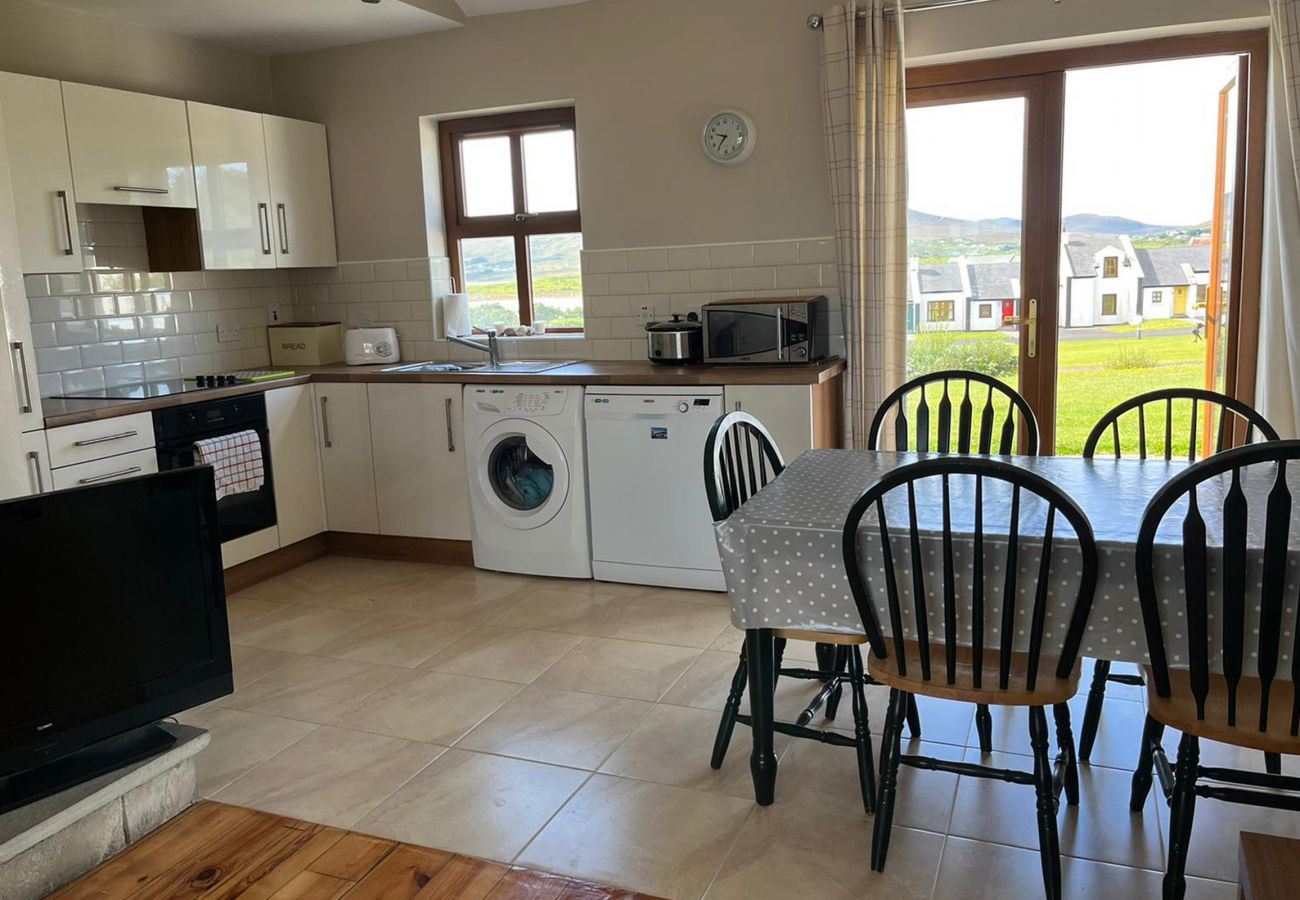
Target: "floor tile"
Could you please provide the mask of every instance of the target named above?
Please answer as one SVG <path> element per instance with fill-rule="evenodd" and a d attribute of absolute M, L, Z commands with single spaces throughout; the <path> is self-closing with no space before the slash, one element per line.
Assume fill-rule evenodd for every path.
<path fill-rule="evenodd" d="M 404 675 L 381 690 L 338 713 L 333 723 L 339 726 L 449 746 L 457 741 L 520 690 L 520 685 L 500 681 L 419 670 Z"/>
<path fill-rule="evenodd" d="M 537 683 L 564 689 L 589 691 L 634 699 L 656 701 L 665 693 L 699 655 L 699 650 L 668 645 L 600 638 L 587 638 L 537 678 Z"/>
<path fill-rule="evenodd" d="M 1104 767 L 1080 767 L 1080 805 L 1069 807 L 1063 793 L 1057 818 L 1060 847 L 1063 854 L 1100 861 L 1156 869 L 1163 868 L 1163 845 L 1151 796 L 1143 813 L 1132 813 L 1128 807 L 1131 779 L 1127 773 Z M 1034 849 L 1039 846 L 1035 810 L 1035 794 L 1032 786 L 1012 784 L 998 780 L 961 777 L 949 834 Z M 1033 772 L 1033 758 L 997 752 L 981 759 L 977 750 L 967 750 L 967 760 L 995 767 Z"/>
<path fill-rule="evenodd" d="M 362 832 L 503 862 L 510 862 L 583 782 L 587 772 L 451 748 L 357 825 Z"/>
<path fill-rule="evenodd" d="M 238 628 L 232 627 L 231 638 L 233 643 L 267 649 L 299 653 L 311 653 L 366 623 L 372 617 L 368 614 L 356 611 L 295 606 L 285 606 L 280 609 Z"/>
<path fill-rule="evenodd" d="M 583 769 L 594 769 L 614 751 L 653 706 L 648 702 L 535 686 L 526 687 L 457 743 L 458 748 L 478 750 Z"/>
<path fill-rule="evenodd" d="M 723 794 L 744 799 L 753 798 L 752 779 L 749 768 L 750 743 L 748 730 L 743 726 L 737 727 L 721 770 L 710 768 L 710 760 L 720 718 L 715 711 L 659 704 L 654 706 L 627 738 L 599 769 L 602 773 Z M 791 739 L 778 733 L 775 742 L 778 759 L 786 751 Z"/>
<path fill-rule="evenodd" d="M 713 591 L 669 588 L 647 587 L 640 596 L 662 600 L 680 601 L 704 604 L 730 609 L 730 596 L 724 591 Z"/>
<path fill-rule="evenodd" d="M 680 788 L 595 774 L 519 856 L 518 862 L 603 883 L 616 883 L 665 898 L 700 898 L 711 882 L 752 806 L 750 801 Z"/>
<path fill-rule="evenodd" d="M 475 626 L 465 623 L 431 620 L 410 615 L 379 614 L 370 621 L 313 651 L 318 655 L 407 668 L 414 668 L 471 631 Z"/>
<path fill-rule="evenodd" d="M 388 612 L 477 624 L 487 621 L 515 604 L 519 586 L 487 582 L 478 582 L 455 578 L 432 578 L 421 576 L 395 583 L 379 584 L 366 592 L 366 596 L 373 598 L 379 609 Z"/>
<path fill-rule="evenodd" d="M 222 706 L 324 724 L 403 674 L 402 669 L 310 656 L 297 656 L 220 702 Z"/>
<path fill-rule="evenodd" d="M 515 602 L 507 609 L 500 612 L 491 620 L 492 624 L 511 627 L 563 632 L 584 635 L 594 635 L 627 602 L 626 598 L 608 594 L 540 588 L 524 590 L 515 595 Z"/>
<path fill-rule="evenodd" d="M 483 625 L 474 628 L 443 648 L 420 667 L 454 674 L 471 675 L 528 684 L 582 641 L 577 635 Z"/>
<path fill-rule="evenodd" d="M 236 645 L 232 645 L 231 652 L 235 682 L 237 690 L 248 685 L 277 668 L 297 657 L 297 654 Z"/>
<path fill-rule="evenodd" d="M 1136 762 L 1145 719 L 1144 705 L 1130 701 L 1106 698 L 1089 764 L 1131 771 Z M 995 750 L 1027 755 L 1031 753 L 1028 729 L 1028 707 L 994 707 L 990 710 L 993 721 L 992 737 Z M 1069 701 L 1072 733 L 1078 747 L 1086 705 L 1086 695 L 1081 693 Z M 1047 715 L 1051 745 L 1056 748 L 1056 729 L 1052 711 L 1048 709 Z M 972 727 L 966 739 L 967 746 L 978 746 L 978 732 Z"/>
<path fill-rule="evenodd" d="M 443 748 L 376 735 L 323 726 L 258 766 L 218 793 L 215 800 L 349 829 L 443 752 Z"/>
<path fill-rule="evenodd" d="M 209 798 L 219 790 L 319 727 L 310 723 L 249 713 L 234 709 L 212 706 L 179 714 L 178 720 L 185 724 L 206 729 L 210 732 L 210 744 L 196 758 L 196 795 Z"/>
<path fill-rule="evenodd" d="M 730 626 L 730 610 L 712 605 L 653 597 L 641 597 L 628 600 L 601 626 L 599 633 L 606 637 L 706 648 L 710 645 L 723 629 Z"/>
<path fill-rule="evenodd" d="M 300 604 L 317 602 L 322 595 L 348 589 L 361 581 L 374 579 L 387 568 L 383 562 L 335 556 L 327 556 L 310 562 L 245 589 L 240 596 L 274 600 L 279 602 Z"/>
<path fill-rule="evenodd" d="M 275 612 L 284 608 L 285 604 L 243 595 L 237 594 L 227 598 L 227 612 L 228 624 L 232 630 L 246 626 Z"/>
<path fill-rule="evenodd" d="M 706 900 L 786 900 L 797 897 L 815 897 L 819 900 L 929 900 L 944 844 L 943 835 L 897 827 L 892 830 L 887 870 L 879 874 L 870 871 L 872 823 L 870 819 L 846 818 L 780 804 L 753 810 L 707 893 Z"/>

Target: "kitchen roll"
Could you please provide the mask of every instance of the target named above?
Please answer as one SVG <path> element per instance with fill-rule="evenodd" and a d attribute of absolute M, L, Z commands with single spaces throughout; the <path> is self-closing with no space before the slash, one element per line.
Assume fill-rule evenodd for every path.
<path fill-rule="evenodd" d="M 466 336 L 472 333 L 472 327 L 470 321 L 469 302 L 468 293 L 452 293 L 442 296 L 442 305 L 444 329 L 444 335 Z"/>

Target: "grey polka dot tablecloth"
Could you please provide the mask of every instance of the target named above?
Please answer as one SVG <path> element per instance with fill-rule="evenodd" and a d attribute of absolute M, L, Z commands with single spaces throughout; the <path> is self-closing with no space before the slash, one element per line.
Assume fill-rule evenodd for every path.
<path fill-rule="evenodd" d="M 784 628 L 861 634 L 863 629 L 843 568 L 840 533 L 852 505 L 876 478 L 925 454 L 816 449 L 806 453 L 715 530 L 731 602 L 733 623 L 739 628 Z M 1074 498 L 1091 522 L 1100 552 L 1099 582 L 1081 652 L 1086 656 L 1141 663 L 1147 661 L 1146 643 L 1134 571 L 1134 551 L 1142 512 L 1154 492 L 1188 463 L 1157 460 L 1088 460 L 1070 457 L 1000 457 L 1045 477 Z M 1185 661 L 1181 527 L 1187 504 L 1181 500 L 1166 516 L 1156 537 L 1156 575 L 1164 616 L 1163 628 L 1171 666 Z M 985 481 L 985 641 L 998 641 L 1010 515 L 1009 486 Z M 939 478 L 916 484 L 922 568 L 932 637 L 942 636 L 942 510 Z M 951 481 L 958 643 L 970 643 L 972 619 L 969 601 L 973 564 L 974 479 L 956 476 Z M 1063 518 L 1058 515 L 1049 586 L 1044 653 L 1060 649 L 1078 588 L 1078 545 Z M 1027 498 L 1021 506 L 1016 649 L 1025 649 L 1039 567 L 1045 505 Z M 912 563 L 905 489 L 890 494 L 885 503 L 906 634 L 913 635 Z M 1274 481 L 1270 466 L 1243 473 L 1242 484 L 1250 505 L 1247 563 L 1255 587 L 1262 582 L 1262 503 Z M 888 632 L 882 543 L 874 517 L 867 516 L 858 534 L 858 553 L 879 620 Z M 1222 539 L 1219 517 L 1226 483 L 1207 483 L 1197 493 L 1208 531 L 1210 572 L 1209 599 L 1212 618 L 1220 603 L 1216 575 Z M 1293 516 L 1283 626 L 1288 639 L 1296 622 L 1296 602 L 1300 587 L 1300 517 Z M 1246 635 L 1258 634 L 1259 599 L 1246 598 Z M 1300 498 L 1300 473 L 1287 472 L 1292 494 Z M 1218 629 L 1210 622 L 1212 660 L 1217 657 Z M 1282 665 L 1288 669 L 1290 640 L 1283 640 Z"/>

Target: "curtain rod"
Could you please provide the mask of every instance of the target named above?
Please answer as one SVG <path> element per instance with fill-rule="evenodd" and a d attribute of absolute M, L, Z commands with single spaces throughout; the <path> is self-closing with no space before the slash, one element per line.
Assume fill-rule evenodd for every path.
<path fill-rule="evenodd" d="M 977 3 L 989 2 L 989 0 L 914 0 L 914 2 L 902 7 L 902 12 L 918 12 Z M 807 27 L 812 30 L 821 30 L 823 23 L 823 17 L 819 14 L 811 14 L 806 21 Z M 893 9 L 887 9 L 886 14 L 892 13 Z"/>

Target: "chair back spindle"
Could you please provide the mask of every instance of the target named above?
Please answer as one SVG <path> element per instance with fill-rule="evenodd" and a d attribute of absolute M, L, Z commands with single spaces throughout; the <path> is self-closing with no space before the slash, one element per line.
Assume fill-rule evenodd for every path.
<path fill-rule="evenodd" d="M 1028 455 L 1038 453 L 1038 426 L 1031 407 L 1017 391 L 997 379 L 979 372 L 959 370 L 946 370 L 914 377 L 894 391 L 882 402 L 873 419 L 868 438 L 868 448 L 881 449 L 888 417 L 892 415 L 895 450 L 906 451 L 970 454 L 1013 454 L 1019 452 L 1016 444 L 1017 420 L 1021 421 Z M 932 410 L 931 401 L 937 388 L 937 404 Z"/>
<path fill-rule="evenodd" d="M 1224 394 L 1199 388 L 1165 388 L 1138 395 L 1114 407 L 1099 420 L 1087 437 L 1082 456 L 1093 459 L 1104 440 L 1108 439 L 1115 459 L 1123 458 L 1121 420 L 1132 413 L 1136 413 L 1138 458 L 1148 459 L 1155 437 L 1162 438 L 1164 461 L 1172 461 L 1176 442 L 1182 435 L 1182 414 L 1175 411 L 1188 407 L 1186 460 L 1191 461 L 1229 449 L 1233 444 L 1239 422 L 1244 428 L 1247 445 L 1257 439 L 1276 442 L 1279 435 L 1265 417 L 1243 402 Z M 1206 419 L 1200 419 L 1202 407 L 1207 418 L 1217 414 L 1218 421 L 1212 450 L 1200 436 Z M 1155 435 L 1147 425 L 1148 407 L 1155 415 Z"/>
<path fill-rule="evenodd" d="M 721 416 L 714 424 L 706 440 L 704 456 L 704 478 L 707 495 L 714 521 L 720 523 L 784 470 L 784 462 L 773 438 L 760 421 L 748 413 L 737 411 Z"/>

